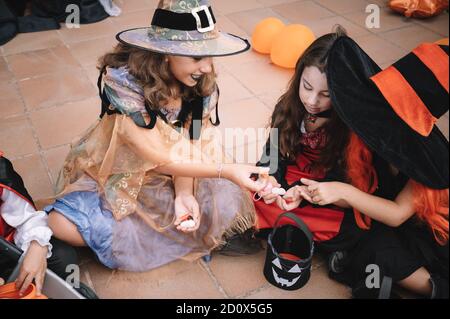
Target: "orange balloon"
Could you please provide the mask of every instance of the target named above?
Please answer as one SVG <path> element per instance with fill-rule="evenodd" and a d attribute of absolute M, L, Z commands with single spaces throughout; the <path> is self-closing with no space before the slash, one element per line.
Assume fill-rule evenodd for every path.
<path fill-rule="evenodd" d="M 285 24 L 280 20 L 274 17 L 270 17 L 263 20 L 257 24 L 253 32 L 252 39 L 252 45 L 254 50 L 260 53 L 265 54 L 270 54 L 273 41 L 280 32 L 284 28 Z"/>
<path fill-rule="evenodd" d="M 315 35 L 308 27 L 298 24 L 291 24 L 293 25 L 286 26 L 276 38 L 272 46 L 271 55 L 271 59 L 274 64 L 286 68 L 294 68 L 299 58 L 304 52 L 315 40 Z"/>
<path fill-rule="evenodd" d="M 441 45 L 447 45 L 448 47 L 449 43 L 449 38 L 444 38 L 442 39 L 441 39 L 435 42 L 436 44 Z"/>

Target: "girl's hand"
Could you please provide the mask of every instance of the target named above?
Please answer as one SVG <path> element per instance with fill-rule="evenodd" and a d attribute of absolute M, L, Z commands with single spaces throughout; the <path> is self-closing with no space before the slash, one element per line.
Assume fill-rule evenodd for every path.
<path fill-rule="evenodd" d="M 38 242 L 32 241 L 27 251 L 20 269 L 19 275 L 16 281 L 16 287 L 22 295 L 32 282 L 34 279 L 36 286 L 37 296 L 40 296 L 44 281 L 45 276 L 45 272 L 47 268 L 47 259 L 46 257 L 49 249 L 45 246 L 40 246 Z"/>
<path fill-rule="evenodd" d="M 200 212 L 199 205 L 197 201 L 193 195 L 187 194 L 180 194 L 176 196 L 174 205 L 175 207 L 175 211 L 176 219 L 174 223 L 178 230 L 182 231 L 187 233 L 196 231 L 200 225 Z M 190 215 L 195 223 L 195 226 L 189 228 L 179 225 L 183 222 L 186 215 Z"/>
<path fill-rule="evenodd" d="M 277 205 L 282 209 L 288 211 L 292 210 L 298 207 L 303 199 L 302 193 L 307 193 L 307 187 L 305 186 L 295 186 L 287 190 L 286 194 L 282 197 L 277 198 Z"/>
<path fill-rule="evenodd" d="M 272 188 L 277 187 L 281 187 L 281 186 L 273 176 L 269 176 L 268 178 L 268 182 L 267 186 L 261 191 L 257 194 L 264 200 L 265 204 L 269 205 L 275 202 L 279 196 L 280 195 L 274 194 L 272 192 Z"/>
<path fill-rule="evenodd" d="M 306 185 L 310 196 L 302 196 L 311 203 L 323 206 L 336 203 L 337 202 L 344 199 L 343 195 L 346 184 L 338 182 L 319 182 L 303 178 L 302 177 L 301 182 Z"/>
<path fill-rule="evenodd" d="M 224 178 L 225 178 L 240 186 L 245 188 L 253 192 L 258 192 L 264 189 L 267 185 L 269 179 L 260 178 L 255 182 L 250 176 L 254 174 L 263 175 L 268 175 L 270 168 L 266 167 L 260 167 L 248 165 L 236 164 L 230 164 L 228 165 L 224 165 L 222 174 Z"/>

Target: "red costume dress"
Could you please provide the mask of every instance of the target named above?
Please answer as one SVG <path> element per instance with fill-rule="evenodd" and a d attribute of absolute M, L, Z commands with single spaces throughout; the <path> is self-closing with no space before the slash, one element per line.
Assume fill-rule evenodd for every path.
<path fill-rule="evenodd" d="M 325 130 L 320 128 L 313 132 L 306 132 L 302 133 L 301 138 L 302 151 L 297 157 L 294 165 L 288 165 L 286 169 L 285 178 L 286 182 L 290 185 L 294 184 L 302 178 L 306 178 L 319 181 L 325 178 L 325 171 L 320 169 L 313 169 L 312 164 L 319 158 L 321 150 L 323 149 L 327 140 Z M 344 210 L 334 205 L 329 205 L 324 207 L 308 203 L 304 200 L 300 206 L 292 211 L 306 223 L 313 235 L 315 241 L 320 242 L 329 240 L 333 238 L 339 233 L 344 216 Z M 268 205 L 262 200 L 255 202 L 257 215 L 258 229 L 272 228 L 278 216 L 284 212 L 276 203 Z M 289 223 L 288 219 L 283 223 Z M 282 225 L 284 220 L 281 220 Z"/>

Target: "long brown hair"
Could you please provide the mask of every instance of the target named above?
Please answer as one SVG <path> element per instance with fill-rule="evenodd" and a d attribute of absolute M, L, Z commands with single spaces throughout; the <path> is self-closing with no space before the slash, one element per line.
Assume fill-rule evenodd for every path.
<path fill-rule="evenodd" d="M 98 67 L 101 71 L 105 67 L 119 68 L 126 66 L 130 74 L 134 76 L 143 88 L 145 100 L 153 107 L 159 107 L 164 100 L 175 99 L 181 96 L 185 100 L 190 100 L 198 96 L 208 96 L 212 94 L 216 87 L 216 75 L 213 67 L 212 73 L 204 74 L 196 86 L 192 88 L 182 85 L 173 75 L 166 60 L 166 55 L 134 47 L 120 43 L 115 48 L 112 52 L 106 54 L 100 58 Z"/>
<path fill-rule="evenodd" d="M 323 74 L 326 70 L 328 53 L 335 41 L 340 37 L 346 35 L 346 31 L 341 26 L 337 26 L 334 32 L 323 36 L 315 40 L 306 50 L 297 62 L 294 75 L 290 82 L 286 93 L 282 95 L 278 101 L 272 116 L 271 127 L 278 128 L 281 154 L 290 160 L 294 160 L 301 150 L 300 139 L 301 124 L 307 112 L 299 97 L 299 90 L 302 73 L 306 67 L 316 66 Z M 323 126 L 328 136 L 333 136 L 328 139 L 325 147 L 315 165 L 329 169 L 335 166 L 337 163 L 343 165 L 343 151 L 348 142 L 349 131 L 345 124 L 341 121 L 336 112 L 332 111 L 331 119 Z"/>

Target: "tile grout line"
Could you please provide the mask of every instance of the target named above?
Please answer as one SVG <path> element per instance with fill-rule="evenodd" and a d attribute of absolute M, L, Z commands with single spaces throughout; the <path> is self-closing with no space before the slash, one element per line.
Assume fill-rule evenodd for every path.
<path fill-rule="evenodd" d="M 243 299 L 251 296 L 267 289 L 271 287 L 272 285 L 269 283 L 264 284 L 264 285 L 246 292 L 246 293 L 240 295 L 235 298 L 236 299 Z"/>
<path fill-rule="evenodd" d="M 300 1 L 298 0 L 289 0 L 289 1 L 278 4 L 265 4 L 260 1 L 262 0 L 255 0 L 262 5 L 263 5 L 264 8 L 270 8 L 274 6 L 281 5 L 285 5 L 294 3 Z M 307 1 L 305 0 L 304 0 L 302 1 Z"/>
<path fill-rule="evenodd" d="M 52 178 L 48 164 L 44 157 L 44 153 L 40 142 L 35 128 L 31 119 L 30 113 L 31 113 L 26 104 L 23 96 L 21 93 L 16 76 L 13 73 L 8 60 L 6 57 L 4 57 L 8 70 L 14 78 L 13 84 L 25 111 L 24 113 L 28 124 L 32 132 L 33 137 L 38 149 L 38 153 L 41 164 L 43 165 L 48 177 L 51 184 L 52 192 L 55 193 L 55 185 Z M 30 157 L 34 154 L 30 154 L 30 155 L 25 157 Z"/>
<path fill-rule="evenodd" d="M 267 283 L 262 286 L 258 287 L 236 297 L 236 299 L 242 299 L 246 298 L 272 287 L 273 286 L 269 283 Z M 315 265 L 312 265 L 311 270 L 311 272 L 316 270 L 320 268 L 326 264 L 323 262 L 321 262 Z"/>
<path fill-rule="evenodd" d="M 87 285 L 93 290 L 96 295 L 98 295 L 98 294 L 94 286 L 94 284 L 91 277 L 90 273 L 88 269 L 87 268 L 84 272 L 85 277 L 87 282 Z"/>
<path fill-rule="evenodd" d="M 315 0 L 309 0 L 312 1 L 321 7 L 332 12 L 348 21 L 348 22 L 352 22 L 353 24 L 358 25 L 344 16 L 346 15 L 358 12 L 359 11 L 355 11 L 347 12 L 341 14 L 335 11 L 330 8 L 328 8 Z M 416 26 L 424 27 L 425 29 L 441 36 L 442 34 L 431 29 L 421 24 L 416 20 L 412 20 L 411 22 Z M 405 28 L 410 27 L 412 26 L 404 26 L 396 28 L 393 29 L 375 33 L 375 32 L 368 30 L 371 33 L 377 35 L 382 34 L 393 31 L 399 30 Z M 395 44 L 398 48 L 405 49 L 400 46 L 399 46 L 392 42 L 382 37 L 378 37 L 381 39 L 386 40 L 390 43 Z M 367 2 L 366 2 L 368 6 L 371 3 Z M 401 18 L 401 15 L 399 15 L 399 18 Z M 444 13 L 441 14 L 445 14 L 445 11 Z M 320 20 L 322 19 L 317 19 Z"/>
<path fill-rule="evenodd" d="M 113 278 L 116 274 L 118 271 L 118 269 L 113 269 L 105 285 L 105 287 L 108 287 L 111 282 Z"/>
<path fill-rule="evenodd" d="M 361 26 L 356 23 L 349 18 L 344 15 L 339 16 L 341 17 L 348 22 L 352 23 L 354 25 L 362 28 L 368 31 L 369 33 L 369 34 L 358 36 L 359 37 L 369 36 L 372 35 L 376 35 L 392 31 L 394 31 L 409 27 L 408 25 L 403 26 L 395 27 L 392 29 L 387 30 L 378 32 L 373 31 L 365 26 Z"/>
<path fill-rule="evenodd" d="M 58 36 L 58 40 L 62 41 L 61 42 L 60 44 L 54 44 L 47 47 L 36 49 L 27 50 L 21 51 L 16 51 L 18 52 L 13 51 L 9 53 L 8 53 L 3 49 L 4 47 L 4 45 L 0 46 L 0 49 L 2 49 L 3 55 L 6 59 L 7 56 L 19 54 L 45 50 L 52 49 L 56 48 L 62 44 L 64 44 L 64 42 L 59 32 L 60 29 L 55 29 L 57 30 L 52 30 L 42 31 L 45 32 L 49 32 L 54 31 L 56 32 Z M 10 42 L 14 41 L 15 38 L 13 38 Z"/>
<path fill-rule="evenodd" d="M 51 71 L 46 73 L 41 73 L 38 75 L 31 76 L 18 79 L 17 78 L 17 82 L 21 82 L 31 80 L 37 79 L 50 75 L 52 75 L 60 73 L 61 72 L 55 71 Z M 65 70 L 72 71 L 79 70 L 83 70 L 82 66 L 80 65 L 78 66 L 73 66 L 65 67 Z M 35 51 L 30 51 L 26 53 L 33 52 Z M 76 59 L 77 63 L 79 63 L 78 59 L 77 61 Z"/>
<path fill-rule="evenodd" d="M 81 102 L 97 97 L 97 95 L 90 96 L 90 97 L 72 100 L 67 101 L 61 104 L 54 104 L 49 106 L 37 108 L 30 111 L 26 105 L 23 98 L 22 94 L 20 94 L 20 90 L 17 85 L 17 80 L 11 82 L 14 86 L 19 94 L 18 95 L 24 107 L 24 112 L 20 114 L 15 114 L 1 118 L 0 120 L 8 120 L 20 117 L 25 115 L 26 118 L 30 120 L 30 126 L 34 129 L 34 125 L 32 124 L 31 117 L 30 119 L 31 114 L 37 113 L 44 110 L 50 110 L 58 108 L 62 105 L 74 103 Z M 36 137 L 38 144 L 38 149 L 40 149 L 44 152 L 56 149 L 56 148 L 72 144 L 72 142 L 54 145 L 50 147 L 45 149 L 40 145 L 39 140 L 36 133 Z M 10 157 L 10 159 L 15 160 L 23 158 L 28 157 L 35 153 L 27 153 L 22 155 Z M 75 136 L 74 139 L 78 139 Z M 35 132 L 33 129 L 33 134 Z"/>
<path fill-rule="evenodd" d="M 208 264 L 204 261 L 200 259 L 199 263 L 202 268 L 206 271 L 216 287 L 216 288 L 225 298 L 230 299 L 230 297 L 226 292 L 222 286 L 220 284 L 217 278 L 216 278 Z"/>
<path fill-rule="evenodd" d="M 252 96 L 250 97 L 239 99 L 239 101 L 244 101 L 242 100 L 253 98 L 257 98 L 258 95 L 262 95 L 268 92 L 266 92 L 258 94 L 256 93 L 252 90 L 236 76 L 235 76 L 233 71 L 227 67 L 225 66 L 223 66 L 226 70 L 229 75 L 239 84 L 243 87 L 249 92 L 250 92 Z M 271 65 L 272 65 L 272 63 L 268 63 Z M 240 64 L 244 64 L 246 63 L 242 63 Z M 236 102 L 231 102 L 233 103 L 237 102 L 235 101 Z M 264 103 L 263 103 L 264 105 L 266 104 Z M 252 50 L 251 48 L 250 50 Z M 231 104 L 230 102 L 229 104 Z"/>
<path fill-rule="evenodd" d="M 21 93 L 17 83 L 28 80 L 38 79 L 47 75 L 52 75 L 58 72 L 50 72 L 37 75 L 20 79 L 17 79 L 10 67 L 10 63 L 7 57 L 10 55 L 20 54 L 32 52 L 36 51 L 51 50 L 62 45 L 53 46 L 41 49 L 19 52 L 5 56 L 3 56 L 8 68 L 8 70 L 12 75 L 17 85 L 17 92 Z M 70 54 L 75 60 L 78 64 L 78 66 L 70 67 L 69 70 L 77 70 L 81 71 L 90 84 L 96 89 L 95 85 L 92 83 L 87 75 L 87 71 L 78 59 L 72 55 L 70 45 L 64 41 L 64 39 L 60 32 L 60 29 L 54 31 L 56 31 L 58 35 L 58 39 L 60 40 L 63 47 L 67 48 Z M 59 106 L 64 104 L 78 102 L 86 100 L 95 96 L 98 94 L 85 98 L 73 99 L 66 101 L 61 104 L 53 104 L 31 110 L 29 110 L 25 103 L 21 94 L 19 94 L 21 98 L 24 108 L 26 112 L 33 113 L 45 109 Z M 10 118 L 16 116 L 20 116 L 20 114 L 15 114 L 5 118 Z"/>
<path fill-rule="evenodd" d="M 448 35 L 443 34 L 439 32 L 437 32 L 429 27 L 425 24 L 421 24 L 420 22 L 421 20 L 416 19 L 418 18 L 410 18 L 415 25 L 418 26 L 422 27 L 434 33 L 440 35 L 438 36 L 447 37 L 448 39 Z M 439 15 L 442 15 L 446 14 L 448 19 L 449 13 L 445 11 L 444 11 Z M 439 17 L 437 16 L 430 18 L 431 19 L 435 18 L 436 19 Z M 427 21 L 426 19 L 425 21 Z"/>
<path fill-rule="evenodd" d="M 437 32 L 421 24 L 417 21 L 415 20 L 411 20 L 412 25 L 407 25 L 380 32 L 374 33 L 376 32 L 370 32 L 375 35 L 380 39 L 386 41 L 390 44 L 394 45 L 395 47 L 404 51 L 410 51 L 393 41 L 385 37 L 386 34 L 390 32 L 394 32 L 400 30 L 408 28 L 417 27 L 423 28 L 437 35 L 442 36 L 441 32 Z M 398 17 L 401 18 L 401 16 Z"/>
<path fill-rule="evenodd" d="M 335 11 L 330 8 L 328 8 L 323 5 L 315 0 L 311 0 L 319 6 L 336 14 L 336 16 L 340 17 L 349 22 L 357 26 L 359 26 L 358 24 L 349 19 L 350 18 L 345 17 L 345 15 L 353 14 L 358 12 L 360 11 L 352 11 L 343 13 L 339 13 Z M 361 27 L 369 32 L 369 34 L 360 36 L 361 37 L 373 35 L 376 35 L 378 38 L 383 39 L 385 38 L 380 37 L 378 35 L 385 32 L 377 32 L 377 33 L 372 31 L 366 27 L 361 26 Z M 393 31 L 391 30 L 387 30 L 389 31 L 384 31 L 386 32 Z M 368 4 L 370 3 L 366 2 L 367 5 L 370 5 Z M 401 29 L 403 27 L 401 27 L 397 29 Z"/>
<path fill-rule="evenodd" d="M 337 16 L 341 16 L 342 18 L 342 14 L 349 14 L 353 13 L 358 12 L 358 10 L 352 11 L 347 12 L 339 13 L 331 8 L 329 8 L 324 5 L 323 5 L 319 2 L 315 0 L 308 0 L 311 1 L 322 8 L 333 13 Z M 368 3 L 366 2 L 367 5 L 366 6 L 367 8 Z M 322 20 L 320 19 L 314 19 L 317 20 Z"/>
<path fill-rule="evenodd" d="M 371 30 L 359 25 L 345 16 L 346 15 L 358 12 L 359 11 L 352 11 L 346 12 L 341 14 L 336 11 L 321 4 L 321 3 L 314 0 L 307 0 L 311 1 L 322 8 L 331 12 L 335 14 L 334 16 L 319 18 L 321 19 L 315 19 L 318 21 L 330 18 L 336 17 L 340 17 L 347 21 L 355 26 L 360 27 L 368 31 L 371 34 L 363 35 L 360 37 L 371 35 L 378 35 L 393 31 L 399 30 L 404 28 L 411 27 L 407 25 L 403 26 L 395 27 L 392 29 L 380 32 L 375 32 Z M 417 21 L 414 20 L 410 22 L 415 26 L 422 27 L 429 31 L 439 35 L 443 37 L 449 37 L 439 32 L 437 32 L 431 28 L 421 24 Z M 257 0 L 257 2 L 264 6 L 263 8 L 270 9 L 287 21 L 291 23 L 296 23 L 291 21 L 273 9 L 276 5 L 271 5 L 269 4 L 265 5 Z M 240 28 L 239 26 L 230 19 L 229 15 L 237 13 L 243 13 L 249 11 L 256 10 L 262 8 L 255 8 L 253 9 L 244 10 L 230 13 L 224 15 L 235 25 Z M 388 40 L 382 37 L 378 38 L 386 40 L 390 43 L 395 44 L 397 48 L 403 48 Z M 291 4 L 298 1 L 290 1 L 279 5 Z M 366 5 L 369 5 L 368 1 Z M 251 35 L 246 34 L 250 37 Z M 401 18 L 401 16 L 398 17 Z"/>
<path fill-rule="evenodd" d="M 255 95 L 255 98 L 259 100 L 262 104 L 267 107 L 272 114 L 273 114 L 275 108 L 277 104 L 278 100 L 287 90 L 286 88 L 286 91 L 279 93 L 279 97 L 278 98 L 275 102 L 273 106 L 271 106 L 267 105 L 265 101 L 263 100 L 264 94 Z M 268 119 L 269 123 L 266 123 L 270 126 L 271 119 L 270 118 Z M 271 93 L 273 92 L 269 92 L 267 93 Z M 275 93 L 274 91 L 273 93 Z"/>

